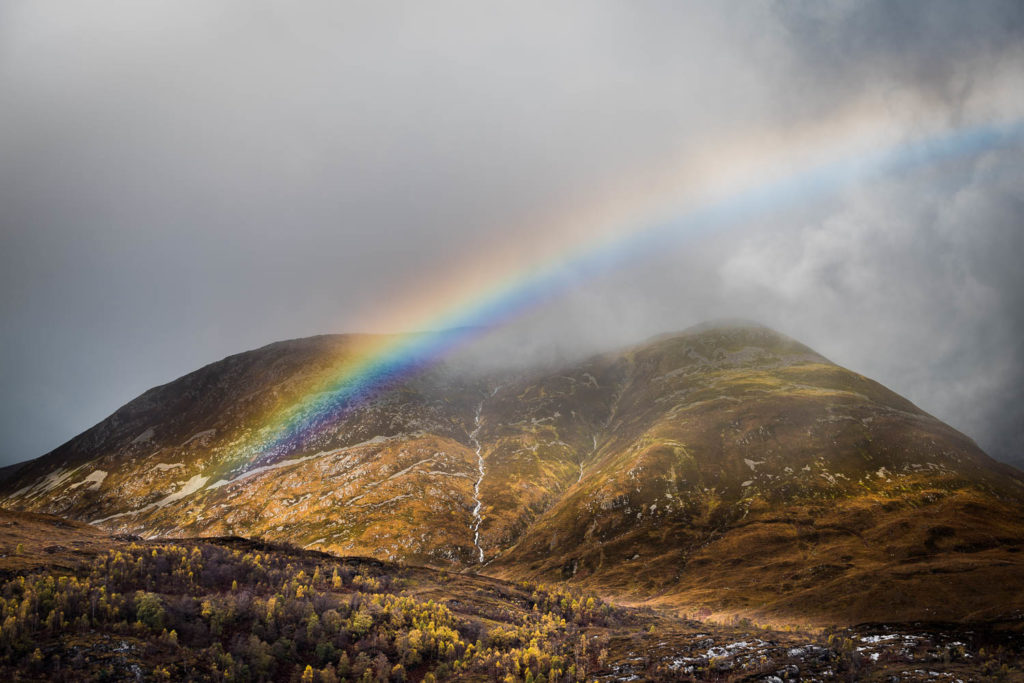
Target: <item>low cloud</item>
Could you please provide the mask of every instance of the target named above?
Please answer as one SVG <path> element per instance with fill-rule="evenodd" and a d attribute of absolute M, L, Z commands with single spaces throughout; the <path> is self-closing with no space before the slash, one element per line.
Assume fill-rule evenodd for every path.
<path fill-rule="evenodd" d="M 495 262 L 523 269 L 567 244 L 584 243 L 627 197 L 670 193 L 697 163 L 745 141 L 782 140 L 861 110 L 908 136 L 937 120 L 951 126 L 1024 112 L 1024 21 L 1019 3 L 744 3 L 740 8 L 669 2 L 360 5 L 358 4 L 94 2 L 59 9 L 34 2 L 7 2 L 0 10 L 0 401 L 0 460 L 11 462 L 38 455 L 97 421 L 140 392 L 228 354 L 283 338 L 366 328 L 429 289 L 459 293 L 463 282 L 487 282 Z M 879 178 L 635 261 L 597 275 L 518 320 L 513 330 L 545 353 L 597 349 L 717 317 L 753 317 L 890 386 L 974 437 L 994 455 L 1010 459 L 1022 453 L 1021 370 L 1021 149 L 1000 149 L 897 177 Z"/>

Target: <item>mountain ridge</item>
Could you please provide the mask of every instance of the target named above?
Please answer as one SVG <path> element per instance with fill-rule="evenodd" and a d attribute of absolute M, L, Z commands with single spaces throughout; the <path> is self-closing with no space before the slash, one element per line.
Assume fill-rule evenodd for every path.
<path fill-rule="evenodd" d="M 270 460 L 251 449 L 270 414 L 285 414 L 306 395 L 329 388 L 339 366 L 379 337 L 328 335 L 278 342 L 225 358 L 144 393 L 83 434 L 0 480 L 0 494 L 6 506 L 92 522 L 111 531 L 155 537 L 243 535 L 295 542 L 304 547 L 494 574 L 505 579 L 564 580 L 621 597 L 681 608 L 697 605 L 714 613 L 781 614 L 802 611 L 810 618 L 851 620 L 901 615 L 991 616 L 1016 603 L 1024 568 L 1017 553 L 1024 544 L 1024 477 L 986 456 L 973 441 L 876 382 L 835 365 L 808 347 L 760 324 L 715 321 L 551 369 L 486 373 L 449 359 L 390 385 Z M 940 589 L 931 577 L 952 570 L 1005 585 L 977 608 L 949 597 L 943 606 L 923 595 Z M 882 588 L 869 586 L 865 571 L 897 578 Z M 860 601 L 843 588 L 843 582 L 868 596 Z M 918 596 L 908 602 L 890 599 L 894 592 Z"/>

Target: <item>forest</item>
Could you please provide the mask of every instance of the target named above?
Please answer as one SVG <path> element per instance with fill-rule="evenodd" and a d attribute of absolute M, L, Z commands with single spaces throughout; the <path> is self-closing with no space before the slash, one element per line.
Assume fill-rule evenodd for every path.
<path fill-rule="evenodd" d="M 493 600 L 479 601 L 472 615 L 453 612 L 445 601 L 421 595 L 416 576 L 424 571 L 360 558 L 342 559 L 276 544 L 227 539 L 222 542 L 130 543 L 100 555 L 76 574 L 30 573 L 13 576 L 0 585 L 0 650 L 4 669 L 51 680 L 78 680 L 86 670 L 98 679 L 116 679 L 135 673 L 157 680 L 267 681 L 288 680 L 301 682 L 443 680 L 455 677 L 531 683 L 584 680 L 588 672 L 600 667 L 606 652 L 599 636 L 587 636 L 586 627 L 619 624 L 631 617 L 597 598 L 559 587 L 490 584 Z M 437 573 L 440 582 L 459 582 L 463 577 Z"/>

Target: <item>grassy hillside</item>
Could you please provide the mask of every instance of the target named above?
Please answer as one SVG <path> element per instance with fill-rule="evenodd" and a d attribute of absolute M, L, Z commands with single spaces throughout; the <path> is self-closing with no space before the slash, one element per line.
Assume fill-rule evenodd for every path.
<path fill-rule="evenodd" d="M 988 459 L 971 441 L 878 384 L 832 364 L 797 343 L 763 329 L 713 329 L 696 334 L 671 337 L 593 362 L 586 372 L 596 385 L 612 384 L 612 401 L 596 431 L 593 450 L 582 449 L 581 474 L 564 474 L 553 503 L 532 515 L 527 529 L 485 569 L 499 576 L 568 581 L 631 600 L 768 620 L 846 623 L 892 619 L 957 619 L 1006 616 L 1024 608 L 1024 511 L 1020 473 Z M 586 423 L 592 401 L 579 401 L 575 383 L 560 394 L 544 386 L 516 387 L 519 410 L 531 410 L 521 394 L 544 392 L 546 407 L 526 416 L 550 444 L 580 439 L 561 415 Z"/>

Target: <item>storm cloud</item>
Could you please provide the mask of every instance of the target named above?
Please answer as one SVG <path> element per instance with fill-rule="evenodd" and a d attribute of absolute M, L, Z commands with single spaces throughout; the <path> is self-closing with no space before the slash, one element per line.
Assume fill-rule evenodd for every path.
<path fill-rule="evenodd" d="M 784 140 L 862 109 L 908 136 L 937 120 L 951 125 L 1024 115 L 1024 13 L 1019 2 L 715 3 L 640 2 L 485 3 L 86 2 L 62 5 L 15 0 L 0 6 L 0 463 L 36 457 L 91 425 L 142 391 L 232 353 L 281 339 L 331 332 L 395 330 L 415 322 L 387 314 L 428 289 L 452 292 L 487 281 L 494 260 L 528 270 L 540 257 L 589 240 L 625 197 L 669 189 L 702 161 L 745 140 Z M 753 319 L 796 337 L 839 363 L 878 380 L 969 435 L 996 458 L 1018 461 L 1024 454 L 1024 156 L 1019 146 L 1005 145 L 911 172 L 868 179 L 643 259 L 622 263 L 513 322 L 509 334 L 538 348 L 580 353 L 727 316 Z"/>

